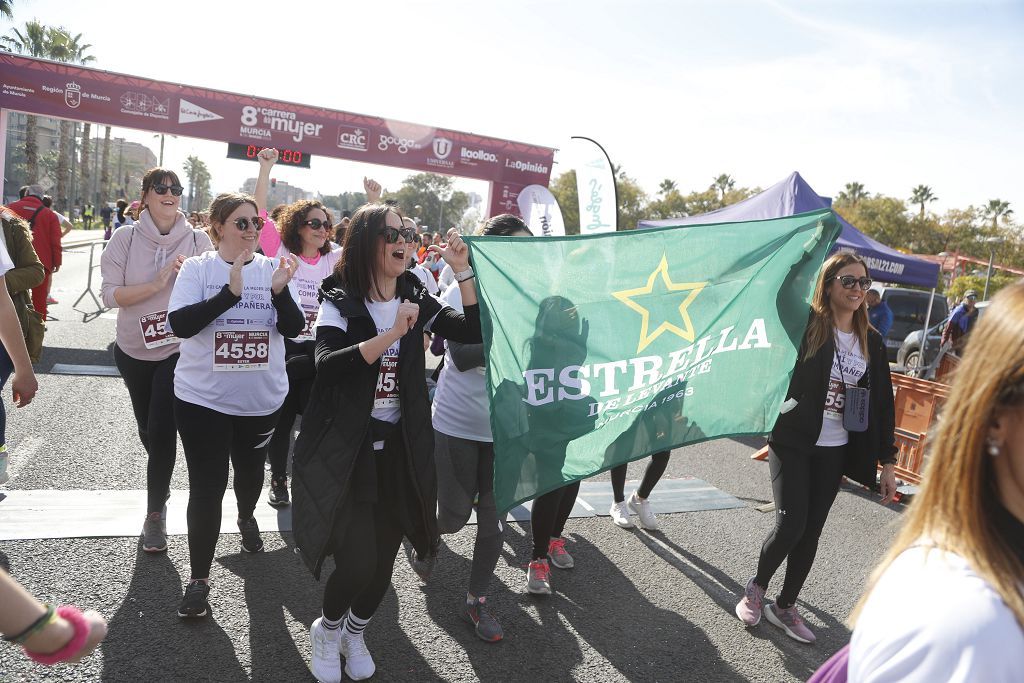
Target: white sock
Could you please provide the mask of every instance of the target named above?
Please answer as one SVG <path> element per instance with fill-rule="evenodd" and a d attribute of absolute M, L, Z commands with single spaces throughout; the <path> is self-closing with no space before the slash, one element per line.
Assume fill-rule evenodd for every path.
<path fill-rule="evenodd" d="M 370 620 L 369 618 L 365 619 L 361 619 L 349 611 L 344 619 L 344 628 L 347 633 L 351 635 L 361 635 Z"/>
<path fill-rule="evenodd" d="M 345 617 L 340 618 L 337 620 L 332 620 L 328 619 L 324 614 L 321 619 L 321 624 L 325 629 L 333 631 L 338 630 L 341 626 L 343 622 Z"/>

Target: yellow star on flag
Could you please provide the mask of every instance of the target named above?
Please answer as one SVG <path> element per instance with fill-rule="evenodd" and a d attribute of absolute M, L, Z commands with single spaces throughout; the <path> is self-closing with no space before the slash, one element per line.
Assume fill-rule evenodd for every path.
<path fill-rule="evenodd" d="M 664 332 L 668 331 L 677 335 L 687 341 L 693 342 L 695 337 L 694 327 L 687 309 L 694 300 L 708 283 L 673 283 L 668 271 L 667 255 L 663 254 L 660 264 L 650 275 L 645 286 L 611 293 L 614 297 L 641 315 L 641 329 L 638 353 L 642 351 Z M 682 323 L 682 327 L 663 319 L 651 333 L 650 326 L 651 310 L 642 305 L 633 299 L 646 296 L 654 296 L 661 299 L 671 292 L 689 292 L 677 308 Z M 665 289 L 655 292 L 656 285 L 660 281 Z"/>

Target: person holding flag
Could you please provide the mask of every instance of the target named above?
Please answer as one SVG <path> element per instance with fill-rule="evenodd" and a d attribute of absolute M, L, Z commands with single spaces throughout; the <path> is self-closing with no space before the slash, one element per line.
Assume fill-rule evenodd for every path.
<path fill-rule="evenodd" d="M 756 575 L 748 581 L 743 596 L 734 611 L 747 627 L 759 624 L 762 614 L 790 637 L 803 643 L 814 643 L 816 637 L 797 612 L 796 600 L 814 562 L 819 538 L 844 475 L 873 488 L 877 463 L 882 463 L 881 490 L 883 505 L 892 501 L 895 494 L 895 421 L 892 382 L 882 336 L 869 325 L 864 295 L 872 283 L 865 262 L 853 253 L 836 253 L 825 261 L 816 282 L 809 319 L 785 401 L 770 437 L 769 463 L 776 510 L 776 526 L 762 545 Z M 775 603 L 763 601 L 770 581 L 783 561 L 787 561 L 785 580 Z"/>
<path fill-rule="evenodd" d="M 395 206 L 371 203 L 357 210 L 347 230 L 341 259 L 335 271 L 321 286 L 322 305 L 316 324 L 316 378 L 295 450 L 292 493 L 295 540 L 302 558 L 317 579 L 327 556 L 333 554 L 336 568 L 325 585 L 321 615 L 310 627 L 311 670 L 319 682 L 342 681 L 339 652 L 345 656 L 345 673 L 355 681 L 371 677 L 376 668 L 362 634 L 386 593 L 403 536 L 408 537 L 421 558 L 432 554 L 439 536 L 436 516 L 437 480 L 423 347 L 425 329 L 462 343 L 482 343 L 477 300 L 467 246 L 453 229 L 445 247 L 430 247 L 456 270 L 465 313 L 460 313 L 431 296 L 407 266 L 414 239 Z"/>

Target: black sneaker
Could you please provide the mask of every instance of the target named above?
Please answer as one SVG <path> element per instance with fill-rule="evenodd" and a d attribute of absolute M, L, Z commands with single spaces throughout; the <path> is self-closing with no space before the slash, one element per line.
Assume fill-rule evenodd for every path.
<path fill-rule="evenodd" d="M 207 616 L 210 609 L 207 599 L 210 589 L 208 583 L 200 580 L 192 580 L 187 585 L 185 589 L 183 598 L 177 611 L 178 616 L 184 618 L 198 618 Z"/>
<path fill-rule="evenodd" d="M 241 547 L 243 551 L 251 553 L 261 552 L 264 546 L 256 519 L 252 517 L 245 522 L 239 522 L 238 525 L 241 535 Z"/>
<path fill-rule="evenodd" d="M 270 489 L 268 495 L 268 501 L 271 506 L 277 507 L 281 507 L 289 505 L 290 501 L 287 476 L 277 479 L 272 477 Z"/>

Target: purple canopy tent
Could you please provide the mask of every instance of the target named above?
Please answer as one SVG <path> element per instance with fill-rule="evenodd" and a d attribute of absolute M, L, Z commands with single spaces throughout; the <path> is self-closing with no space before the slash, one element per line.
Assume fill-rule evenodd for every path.
<path fill-rule="evenodd" d="M 776 218 L 831 207 L 831 199 L 819 196 L 798 173 L 794 172 L 783 181 L 748 199 L 709 213 L 683 218 L 639 221 L 638 228 L 735 222 Z M 850 251 L 862 257 L 867 262 L 872 278 L 882 282 L 931 288 L 935 288 L 938 281 L 939 265 L 898 252 L 866 236 L 837 214 L 838 220 L 842 226 L 842 232 L 835 246 L 835 251 Z"/>

